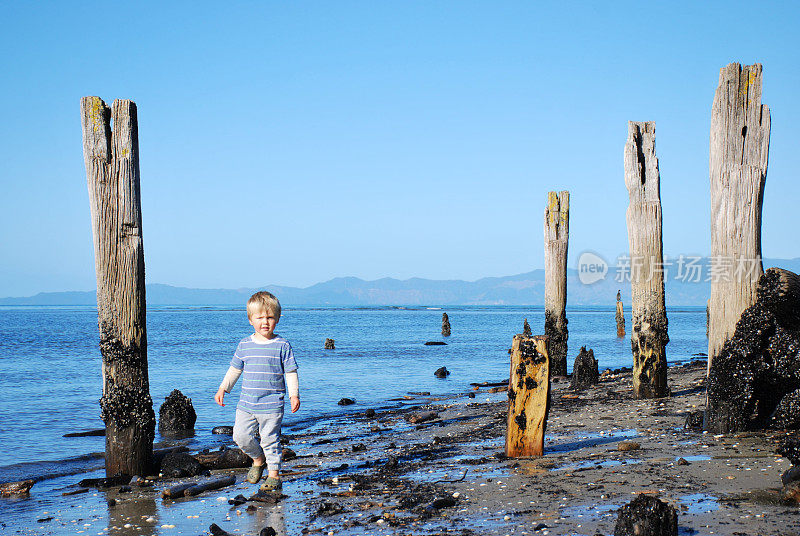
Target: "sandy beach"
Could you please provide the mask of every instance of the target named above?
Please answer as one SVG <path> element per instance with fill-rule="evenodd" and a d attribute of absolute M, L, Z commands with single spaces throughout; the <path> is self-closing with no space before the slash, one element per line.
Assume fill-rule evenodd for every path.
<path fill-rule="evenodd" d="M 403 409 L 375 413 L 367 412 L 286 433 L 286 443 L 299 457 L 284 464 L 284 498 L 276 505 L 251 500 L 241 504 L 228 503 L 237 495 L 252 497 L 258 487 L 244 482 L 245 469 L 214 471 L 215 475 L 235 474 L 236 485 L 179 500 L 161 499 L 161 490 L 182 480 L 157 480 L 153 486 L 120 492 L 119 485 L 105 490 L 79 488 L 76 483 L 87 474 L 70 477 L 74 484 L 36 483 L 29 498 L 3 499 L 14 516 L 1 521 L 4 534 L 168 535 L 209 533 L 212 523 L 231 534 L 254 535 L 270 526 L 279 534 L 586 534 L 613 534 L 618 508 L 642 493 L 657 496 L 677 508 L 680 534 L 736 534 L 787 535 L 800 533 L 800 510 L 779 502 L 780 475 L 791 463 L 774 452 L 782 433 L 774 432 L 718 436 L 683 428 L 688 414 L 704 406 L 705 362 L 701 361 L 668 370 L 672 397 L 652 400 L 632 400 L 630 373 L 606 374 L 598 385 L 581 392 L 570 390 L 567 379 L 554 380 L 544 457 L 532 459 L 506 459 L 503 450 L 507 399 L 504 389 L 484 387 L 445 400 L 410 393 Z M 413 425 L 409 416 L 433 412 L 432 419 Z"/>

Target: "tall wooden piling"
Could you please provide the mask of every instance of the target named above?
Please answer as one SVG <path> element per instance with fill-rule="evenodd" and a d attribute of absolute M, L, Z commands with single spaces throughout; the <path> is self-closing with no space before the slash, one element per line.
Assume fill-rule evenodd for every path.
<path fill-rule="evenodd" d="M 556 192 L 551 190 L 548 194 L 548 201 L 544 216 L 544 224 L 545 308 L 545 334 L 549 339 L 549 351 L 551 375 L 567 375 L 567 357 L 568 335 L 566 312 L 567 286 L 567 261 L 569 226 L 569 191 Z"/>
<path fill-rule="evenodd" d="M 451 336 L 451 327 L 447 313 L 443 311 L 442 318 L 442 326 L 441 330 L 442 336 L 447 337 Z"/>
<path fill-rule="evenodd" d="M 81 101 L 83 144 L 91 213 L 97 282 L 97 300 L 102 362 L 103 392 L 100 400 L 101 416 L 106 426 L 106 474 L 146 475 L 150 469 L 155 426 L 155 420 L 148 378 L 145 296 L 145 280 L 141 215 L 137 112 L 135 103 L 128 100 L 115 100 L 110 108 L 98 97 L 83 97 Z"/>
<path fill-rule="evenodd" d="M 505 454 L 510 457 L 542 456 L 544 451 L 544 438 L 549 408 L 550 386 L 550 372 L 548 352 L 548 337 L 544 336 L 529 337 L 524 335 L 516 335 L 513 339 L 511 355 L 511 367 L 508 391 L 509 402 L 505 443 Z"/>
<path fill-rule="evenodd" d="M 711 194 L 711 258 L 712 266 L 709 308 L 709 332 L 708 363 L 709 371 L 724 342 L 733 335 L 736 323 L 745 309 L 755 303 L 758 281 L 763 272 L 761 257 L 761 220 L 763 193 L 767 171 L 770 131 L 770 112 L 767 106 L 761 104 L 762 82 L 762 66 L 758 64 L 743 67 L 736 63 L 732 63 L 721 69 L 712 108 L 709 167 Z"/>
<path fill-rule="evenodd" d="M 628 122 L 628 136 L 624 151 L 625 181 L 629 194 L 629 205 L 626 215 L 631 259 L 632 325 L 631 343 L 633 358 L 633 390 L 635 398 L 652 398 L 668 396 L 666 348 L 668 341 L 663 272 L 662 235 L 662 220 L 658 160 L 655 153 L 655 122 Z"/>
<path fill-rule="evenodd" d="M 619 290 L 616 297 L 616 313 L 615 318 L 617 330 L 617 337 L 620 338 L 624 337 L 626 332 L 625 327 L 625 320 L 624 315 L 623 304 L 621 300 L 621 295 Z"/>

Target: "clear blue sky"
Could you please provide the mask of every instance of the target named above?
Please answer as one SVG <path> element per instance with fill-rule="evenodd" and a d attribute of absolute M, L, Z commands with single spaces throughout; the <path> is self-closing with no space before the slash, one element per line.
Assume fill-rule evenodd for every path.
<path fill-rule="evenodd" d="M 180 3 L 6 2 L 0 7 L 2 58 L 0 64 L 0 297 L 94 288 L 94 263 L 80 128 L 79 97 L 131 98 L 138 104 L 145 255 L 148 283 L 230 288 L 276 284 L 305 286 L 337 276 L 468 279 L 525 272 L 543 266 L 542 216 L 548 190 L 571 190 L 570 267 L 582 250 L 592 249 L 611 259 L 627 251 L 623 154 L 628 120 L 656 120 L 664 221 L 664 248 L 667 255 L 709 253 L 708 141 L 711 104 L 720 68 L 732 61 L 764 64 L 763 101 L 772 111 L 772 131 L 763 220 L 763 255 L 770 257 L 800 257 L 796 231 L 800 160 L 800 4 L 793 2 L 455 2 L 366 0 L 362 2 L 186 2 Z"/>

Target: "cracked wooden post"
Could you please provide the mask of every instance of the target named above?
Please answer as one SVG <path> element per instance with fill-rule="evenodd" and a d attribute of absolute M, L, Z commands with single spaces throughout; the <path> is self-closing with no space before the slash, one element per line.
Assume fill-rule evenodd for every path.
<path fill-rule="evenodd" d="M 550 372 L 548 352 L 548 336 L 529 337 L 524 335 L 516 335 L 513 339 L 511 355 L 511 367 L 508 391 L 509 402 L 505 443 L 505 454 L 510 457 L 542 456 L 544 449 L 544 438 L 549 408 L 550 386 Z"/>
<path fill-rule="evenodd" d="M 625 181 L 629 194 L 629 205 L 626 215 L 631 259 L 632 319 L 631 343 L 633 358 L 633 389 L 635 398 L 652 398 L 668 396 L 666 346 L 669 341 L 664 291 L 662 243 L 662 220 L 658 160 L 655 153 L 655 122 L 628 122 L 628 136 L 624 151 Z"/>
<path fill-rule="evenodd" d="M 120 473 L 131 475 L 146 475 L 150 469 L 155 426 L 155 417 L 150 395 L 147 362 L 145 294 L 145 282 L 140 195 L 137 114 L 136 105 L 130 100 L 115 100 L 110 108 L 98 97 L 83 97 L 81 104 L 84 155 L 90 204 L 96 266 L 98 319 L 102 360 L 103 394 L 100 400 L 101 416 L 106 426 L 106 442 L 105 463 L 107 477 Z"/>
<path fill-rule="evenodd" d="M 620 338 L 624 337 L 626 332 L 625 327 L 625 321 L 623 308 L 623 304 L 621 300 L 621 295 L 619 290 L 616 299 L 616 313 L 615 317 L 617 329 L 617 337 Z"/>
<path fill-rule="evenodd" d="M 451 336 L 451 327 L 447 313 L 443 311 L 442 318 L 442 326 L 441 330 L 442 336 L 447 337 Z"/>
<path fill-rule="evenodd" d="M 761 256 L 761 225 L 763 193 L 767 171 L 770 131 L 770 112 L 767 106 L 761 104 L 762 82 L 762 66 L 758 64 L 743 67 L 736 63 L 731 63 L 720 70 L 719 82 L 713 102 L 710 134 L 711 250 L 712 272 L 709 306 L 708 371 L 713 365 L 713 359 L 734 332 L 736 324 L 744 310 L 755 303 L 758 281 L 763 272 Z"/>
<path fill-rule="evenodd" d="M 552 375 L 567 376 L 567 349 L 568 333 L 566 313 L 567 287 L 567 260 L 569 225 L 569 191 L 556 192 L 551 190 L 548 194 L 548 202 L 544 215 L 544 242 L 545 254 L 544 258 L 545 276 L 545 335 L 549 337 L 549 352 Z"/>

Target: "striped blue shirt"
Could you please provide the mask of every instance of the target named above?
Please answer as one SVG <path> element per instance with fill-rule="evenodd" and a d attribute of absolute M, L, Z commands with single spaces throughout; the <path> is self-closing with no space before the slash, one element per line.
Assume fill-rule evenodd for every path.
<path fill-rule="evenodd" d="M 241 394 L 237 408 L 250 413 L 278 413 L 283 412 L 285 389 L 284 373 L 296 371 L 298 367 L 294 358 L 291 345 L 287 340 L 277 335 L 272 339 L 266 342 L 257 342 L 251 334 L 240 342 L 232 359 L 230 365 L 237 369 L 242 370 Z"/>

